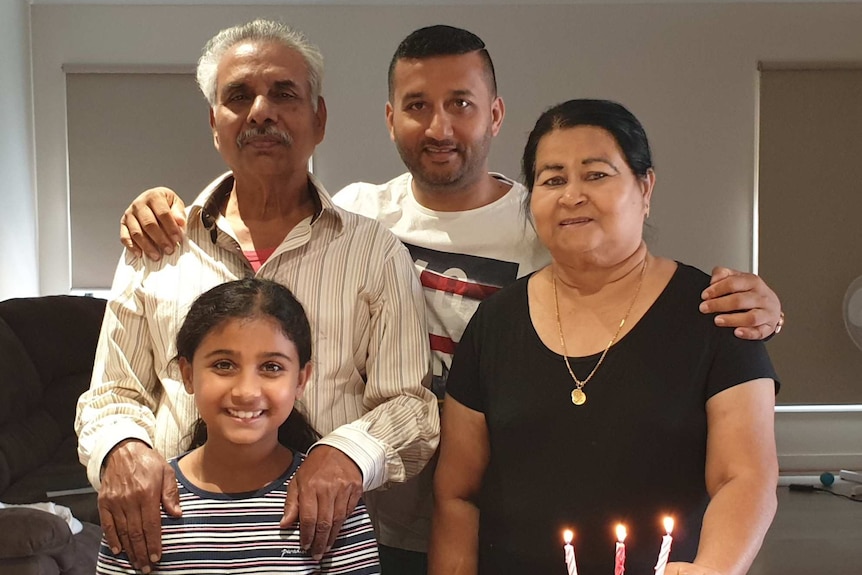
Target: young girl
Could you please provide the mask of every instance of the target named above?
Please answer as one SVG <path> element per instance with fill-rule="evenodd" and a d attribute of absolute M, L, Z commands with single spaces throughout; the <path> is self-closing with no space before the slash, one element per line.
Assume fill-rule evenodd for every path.
<path fill-rule="evenodd" d="M 175 519 L 162 513 L 162 556 L 153 573 L 204 573 L 380 574 L 377 549 L 366 507 L 360 502 L 342 528 L 330 551 L 318 562 L 300 548 L 298 523 L 289 529 L 279 528 L 288 484 L 317 435 L 294 405 L 303 393 L 312 369 L 310 328 L 302 306 L 285 286 L 266 280 L 246 279 L 219 285 L 199 297 L 191 307 L 177 337 L 177 355 L 185 389 L 194 396 L 200 419 L 191 442 L 192 450 L 170 462 L 176 474 L 183 516 Z M 136 573 L 124 552 L 115 557 L 102 540 L 97 572 L 101 574 Z"/>

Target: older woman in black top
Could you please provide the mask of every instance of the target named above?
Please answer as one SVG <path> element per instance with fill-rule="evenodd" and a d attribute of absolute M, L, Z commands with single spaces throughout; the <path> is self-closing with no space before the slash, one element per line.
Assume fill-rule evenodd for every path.
<path fill-rule="evenodd" d="M 448 380 L 440 459 L 435 481 L 436 502 L 431 553 L 431 573 L 564 573 L 561 530 L 574 527 L 579 571 L 583 575 L 613 572 L 613 526 L 620 521 L 629 527 L 627 572 L 637 575 L 652 573 L 660 547 L 662 515 L 672 515 L 677 521 L 668 575 L 742 575 L 748 570 L 774 514 L 777 465 L 773 427 L 775 375 L 762 343 L 739 340 L 696 309 L 709 277 L 695 268 L 650 254 L 641 234 L 656 181 L 646 135 L 639 121 L 624 107 L 608 101 L 572 100 L 543 113 L 530 136 L 522 161 L 537 233 L 552 255 L 552 263 L 483 302 L 460 342 Z"/>

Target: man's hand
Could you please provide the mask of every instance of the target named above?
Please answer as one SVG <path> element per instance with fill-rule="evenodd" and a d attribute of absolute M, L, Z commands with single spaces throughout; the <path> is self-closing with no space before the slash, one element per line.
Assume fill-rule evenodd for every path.
<path fill-rule="evenodd" d="M 363 489 L 361 472 L 355 463 L 344 453 L 330 446 L 323 445 L 314 448 L 299 468 L 288 488 L 285 506 L 285 514 L 280 523 L 280 527 L 287 528 L 299 519 L 300 527 L 300 547 L 308 550 L 316 561 L 332 546 L 346 518 L 352 513 L 362 494 Z"/>
<path fill-rule="evenodd" d="M 760 277 L 753 274 L 740 272 L 726 268 L 717 267 L 713 269 L 710 285 L 702 294 L 703 301 L 700 305 L 700 311 L 704 313 L 719 313 L 715 318 L 715 325 L 722 327 L 734 327 L 734 335 L 742 339 L 759 340 L 777 332 L 783 324 L 783 315 L 778 297 Z"/>
<path fill-rule="evenodd" d="M 98 503 L 101 525 L 108 545 L 115 555 L 125 549 L 132 566 L 148 574 L 152 565 L 161 558 L 161 535 L 160 502 L 168 514 L 175 517 L 182 516 L 174 472 L 165 459 L 147 445 L 137 440 L 125 440 L 117 445 L 106 458 L 106 465 L 102 475 L 102 486 L 98 496 Z"/>
<path fill-rule="evenodd" d="M 163 253 L 172 254 L 175 246 L 182 241 L 186 223 L 184 203 L 171 189 L 161 187 L 150 189 L 140 194 L 125 211 L 120 223 L 120 242 L 138 257 L 145 253 L 147 258 L 158 262 Z"/>

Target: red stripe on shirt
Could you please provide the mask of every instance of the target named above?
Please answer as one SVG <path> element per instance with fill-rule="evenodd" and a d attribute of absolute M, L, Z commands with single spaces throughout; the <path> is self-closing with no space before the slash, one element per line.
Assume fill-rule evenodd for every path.
<path fill-rule="evenodd" d="M 427 270 L 423 270 L 420 275 L 421 284 L 425 287 L 439 291 L 469 297 L 480 301 L 485 299 L 500 289 L 499 287 L 475 283 L 462 280 L 457 278 L 441 275 Z"/>
<path fill-rule="evenodd" d="M 429 334 L 430 344 L 431 350 L 450 354 L 454 354 L 457 343 L 447 337 Z"/>

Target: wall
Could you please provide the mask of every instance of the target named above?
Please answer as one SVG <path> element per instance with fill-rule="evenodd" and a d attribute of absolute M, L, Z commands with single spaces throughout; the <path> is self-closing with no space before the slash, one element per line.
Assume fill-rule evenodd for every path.
<path fill-rule="evenodd" d="M 386 66 L 398 41 L 418 26 L 443 22 L 469 28 L 484 38 L 496 63 L 500 93 L 507 102 L 507 118 L 492 155 L 491 168 L 517 177 L 518 160 L 525 136 L 542 108 L 571 97 L 603 97 L 622 101 L 641 118 L 652 140 L 659 177 L 652 209 L 653 251 L 708 269 L 717 264 L 751 270 L 754 260 L 753 250 L 758 90 L 757 62 L 862 62 L 862 4 L 732 4 L 700 4 L 413 7 L 349 6 L 248 6 L 128 7 L 39 5 L 32 7 L 33 70 L 42 293 L 63 293 L 69 288 L 65 97 L 62 64 L 135 65 L 191 65 L 206 39 L 223 27 L 259 16 L 283 18 L 308 33 L 328 58 L 325 90 L 330 114 L 326 140 L 315 156 L 315 168 L 332 191 L 353 180 L 382 181 L 404 170 L 384 130 L 383 109 L 386 98 Z M 830 429 L 828 452 L 842 456 L 828 461 L 860 462 L 857 435 L 862 421 L 858 413 L 848 416 L 854 424 L 836 423 L 834 414 L 822 412 L 804 423 Z M 793 433 L 782 432 L 779 442 L 785 469 L 806 469 L 826 462 L 812 456 L 812 443 L 795 442 Z M 779 414 L 779 430 L 798 419 L 795 414 Z M 115 221 L 120 214 L 103 215 Z"/>
<path fill-rule="evenodd" d="M 206 108 L 205 101 L 190 70 L 138 73 L 72 72 L 67 65 L 66 72 L 68 153 L 72 288 L 86 292 L 110 287 L 116 268 L 120 247 L 117 241 L 117 217 L 141 191 L 157 183 L 175 189 L 188 205 L 212 179 L 212 174 L 225 172 L 224 162 L 214 147 L 211 129 L 204 115 Z"/>
<path fill-rule="evenodd" d="M 472 29 L 485 39 L 497 64 L 501 94 L 509 105 L 506 123 L 494 146 L 491 167 L 516 177 L 521 146 L 537 114 L 548 105 L 575 96 L 607 97 L 625 102 L 644 122 L 653 142 L 658 169 L 658 185 L 653 210 L 654 250 L 708 269 L 718 263 L 745 269 L 752 268 L 752 191 L 755 179 L 756 67 L 758 60 L 824 61 L 860 59 L 862 40 L 855 23 L 862 20 L 862 5 L 640 5 L 521 6 L 517 7 L 304 7 L 193 6 L 185 7 L 33 6 L 33 54 L 39 199 L 41 287 L 43 293 L 65 292 L 69 287 L 65 115 L 63 64 L 186 65 L 194 62 L 204 41 L 221 27 L 257 16 L 282 17 L 306 31 L 321 47 L 327 59 L 326 93 L 330 115 L 327 137 L 315 159 L 316 168 L 332 191 L 353 180 L 381 181 L 403 170 L 384 128 L 385 68 L 397 42 L 410 30 L 429 23 L 450 22 Z"/>
<path fill-rule="evenodd" d="M 0 93 L 0 152 L 0 172 L 3 176 L 2 198 L 3 214 L 0 229 L 0 300 L 16 297 L 39 295 L 36 204 L 34 180 L 34 156 L 30 62 L 30 15 L 27 0 L 8 0 L 0 3 L 0 65 L 4 86 Z M 64 248 L 63 244 L 54 247 Z"/>

